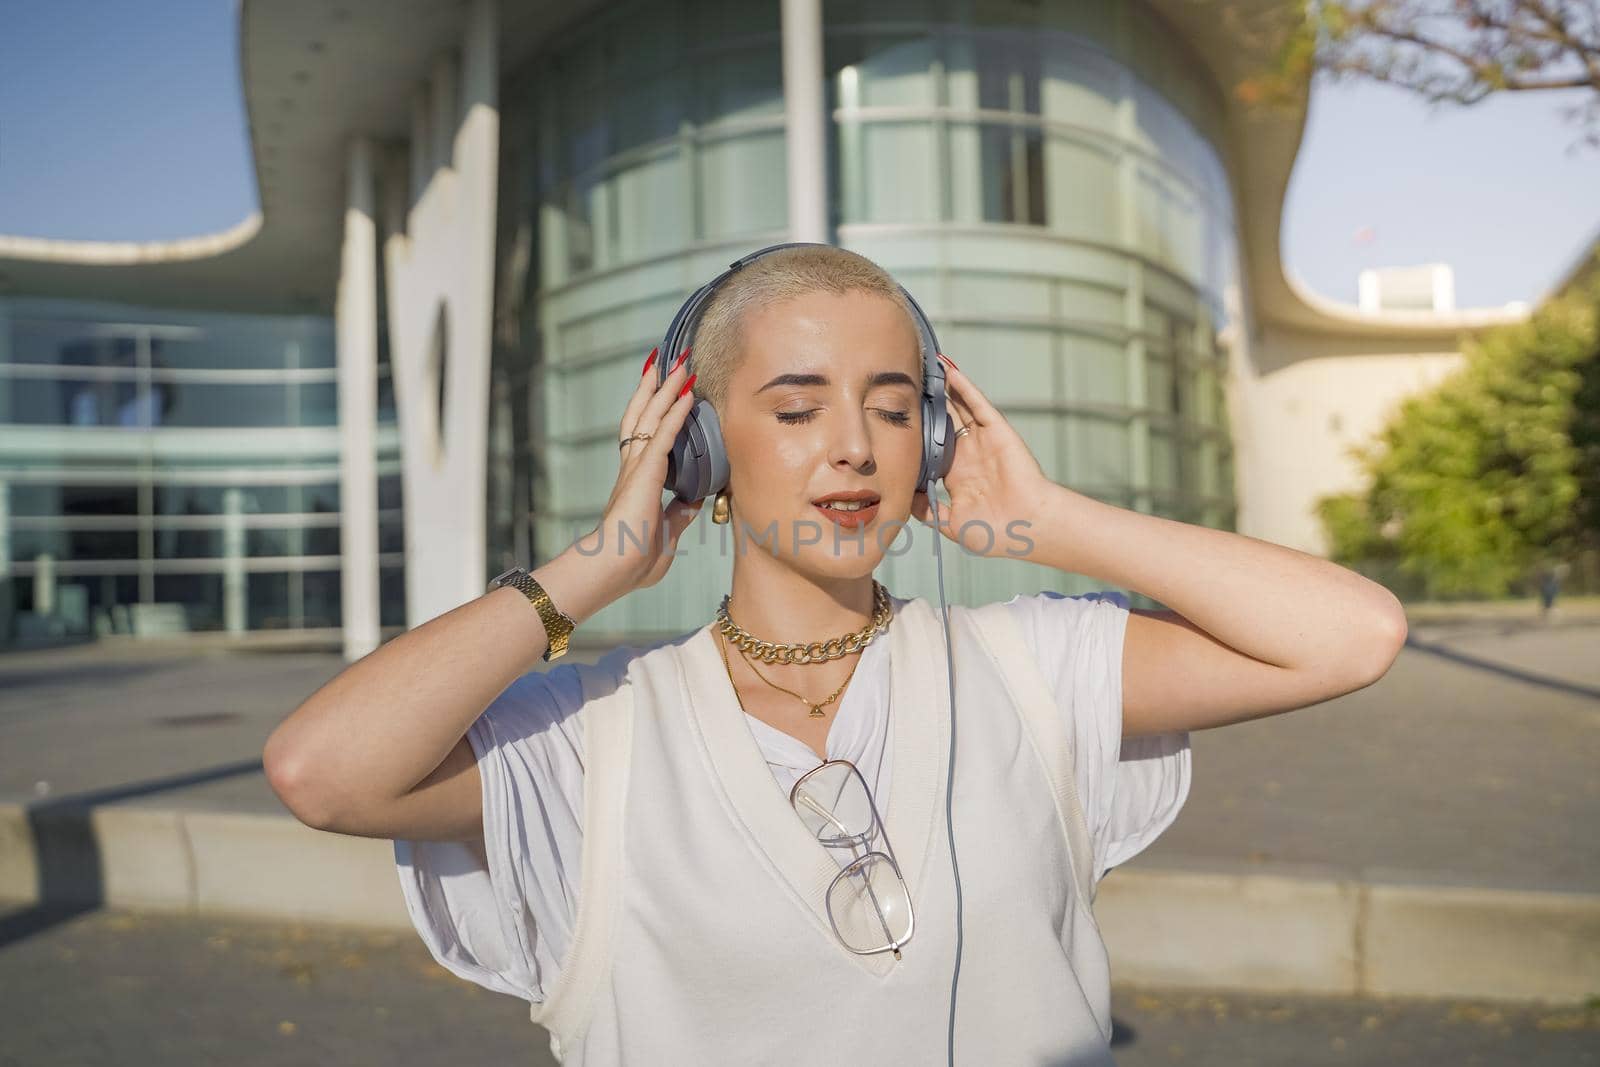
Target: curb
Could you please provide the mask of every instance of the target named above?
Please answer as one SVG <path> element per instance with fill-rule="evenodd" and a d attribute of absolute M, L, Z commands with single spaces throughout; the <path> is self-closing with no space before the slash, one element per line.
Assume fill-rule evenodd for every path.
<path fill-rule="evenodd" d="M 1576 1004 L 1600 994 L 1600 895 L 1590 894 L 1415 885 L 1260 874 L 1234 874 L 1141 868 L 1120 870 L 1100 884 L 1094 907 L 1119 982 L 1152 987 L 1185 987 L 1252 992 L 1450 998 Z"/>
<path fill-rule="evenodd" d="M 1455 998 L 1570 1004 L 1600 994 L 1600 894 L 1425 886 L 1275 874 L 1135 868 L 1118 870 L 1100 884 L 1093 910 L 1106 942 L 1115 980 L 1140 986 L 1246 992 Z M 0 804 L 0 897 L 15 901 L 411 929 L 389 841 L 314 831 L 289 816 L 113 807 Z"/>

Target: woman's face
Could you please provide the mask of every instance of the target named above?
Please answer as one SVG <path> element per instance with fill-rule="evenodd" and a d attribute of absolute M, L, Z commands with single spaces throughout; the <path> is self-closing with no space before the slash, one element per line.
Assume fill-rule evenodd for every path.
<path fill-rule="evenodd" d="M 885 296 L 859 291 L 844 294 L 810 293 L 749 312 L 743 324 L 741 361 L 732 375 L 720 418 L 730 458 L 730 492 L 736 536 L 757 539 L 747 549 L 762 548 L 805 572 L 837 578 L 871 574 L 910 513 L 921 456 L 921 359 L 918 335 L 901 306 Z M 838 494 L 869 495 L 858 511 L 820 506 L 818 501 Z"/>

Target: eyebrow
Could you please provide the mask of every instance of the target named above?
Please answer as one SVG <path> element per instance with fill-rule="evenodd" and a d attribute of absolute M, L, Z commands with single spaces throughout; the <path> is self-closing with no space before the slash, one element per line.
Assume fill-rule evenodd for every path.
<path fill-rule="evenodd" d="M 826 376 L 813 373 L 785 373 L 776 376 L 755 392 L 754 396 L 772 387 L 783 385 L 825 386 L 831 383 Z M 880 371 L 873 374 L 866 383 L 869 388 L 881 385 L 906 385 L 919 389 L 918 383 L 905 373 L 898 371 Z"/>

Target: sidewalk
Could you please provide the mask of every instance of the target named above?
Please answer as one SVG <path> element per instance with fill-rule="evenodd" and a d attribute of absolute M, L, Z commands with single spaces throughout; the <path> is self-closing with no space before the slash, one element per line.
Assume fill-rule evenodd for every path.
<path fill-rule="evenodd" d="M 1325 705 L 1193 736 L 1194 788 L 1179 821 L 1147 852 L 1105 878 L 1095 904 L 1117 980 L 1151 986 L 1579 1001 L 1600 991 L 1600 776 L 1600 618 L 1413 621 L 1410 646 L 1380 684 Z M 60 905 L 156 908 L 407 926 L 388 843 L 309 831 L 285 813 L 259 771 L 260 750 L 274 724 L 345 665 L 336 654 L 305 651 L 234 651 L 179 641 L 90 646 L 0 655 L 0 896 Z"/>

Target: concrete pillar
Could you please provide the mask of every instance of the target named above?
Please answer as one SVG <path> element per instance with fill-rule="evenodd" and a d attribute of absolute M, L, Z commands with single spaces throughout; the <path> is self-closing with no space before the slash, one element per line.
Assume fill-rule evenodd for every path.
<path fill-rule="evenodd" d="M 385 198 L 387 204 L 411 206 L 386 218 L 385 261 L 387 269 L 389 338 L 402 450 L 406 544 L 406 624 L 412 628 L 483 594 L 488 577 L 485 491 L 499 132 L 496 0 L 473 0 L 468 9 L 459 63 L 440 66 L 413 110 L 410 196 Z M 449 160 L 425 175 L 417 172 L 440 144 L 449 146 Z M 453 135 L 444 138 L 435 128 L 440 121 L 450 121 Z"/>
<path fill-rule="evenodd" d="M 34 588 L 33 592 L 34 614 L 41 616 L 49 616 L 54 614 L 56 609 L 56 576 L 55 557 L 49 553 L 42 553 L 35 556 Z"/>
<path fill-rule="evenodd" d="M 224 630 L 231 634 L 242 634 L 248 629 L 248 577 L 244 562 L 248 554 L 246 532 L 244 524 L 243 490 L 237 487 L 224 489 L 222 500 L 223 606 Z"/>
<path fill-rule="evenodd" d="M 790 240 L 828 243 L 830 230 L 827 194 L 827 124 L 823 50 L 822 0 L 782 0 L 781 15 L 783 86 L 785 105 L 788 203 Z"/>
<path fill-rule="evenodd" d="M 346 164 L 347 195 L 340 277 L 336 302 L 337 393 L 340 452 L 341 615 L 344 658 L 353 663 L 380 644 L 380 609 L 377 516 L 376 430 L 377 414 L 377 288 L 376 197 L 373 151 L 370 141 L 358 137 L 350 142 Z"/>

